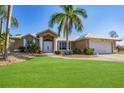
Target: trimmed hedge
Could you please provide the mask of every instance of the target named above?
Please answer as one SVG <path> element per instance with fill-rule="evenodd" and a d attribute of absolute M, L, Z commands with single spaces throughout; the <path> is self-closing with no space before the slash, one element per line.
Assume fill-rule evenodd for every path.
<path fill-rule="evenodd" d="M 61 51 L 55 51 L 53 52 L 57 55 L 60 55 L 61 53 Z"/>
<path fill-rule="evenodd" d="M 63 50 L 63 55 L 69 55 L 73 54 L 73 51 L 71 50 L 65 50 L 64 52 Z"/>
<path fill-rule="evenodd" d="M 95 54 L 94 53 L 94 49 L 92 48 L 85 48 L 84 50 L 84 54 L 91 55 Z"/>
<path fill-rule="evenodd" d="M 73 50 L 73 54 L 82 54 L 82 51 L 81 50 L 76 48 L 76 49 Z"/>

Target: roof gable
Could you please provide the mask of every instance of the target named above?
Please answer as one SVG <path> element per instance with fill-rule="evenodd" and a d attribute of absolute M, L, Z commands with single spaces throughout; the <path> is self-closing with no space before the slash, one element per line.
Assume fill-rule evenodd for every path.
<path fill-rule="evenodd" d="M 30 36 L 37 39 L 35 36 L 36 35 L 29 34 L 27 34 L 21 37 L 24 38 Z"/>
<path fill-rule="evenodd" d="M 49 33 L 55 36 L 55 37 L 59 37 L 57 36 L 59 35 L 50 29 L 48 29 L 43 31 L 42 31 L 36 34 L 37 36 L 41 35 L 40 36 L 46 35 L 45 34 Z"/>

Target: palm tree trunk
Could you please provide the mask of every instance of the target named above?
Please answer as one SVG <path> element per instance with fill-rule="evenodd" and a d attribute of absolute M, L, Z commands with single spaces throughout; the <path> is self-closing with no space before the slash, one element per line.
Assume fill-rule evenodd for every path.
<path fill-rule="evenodd" d="M 0 34 L 4 33 L 3 32 L 3 25 L 4 19 L 5 18 L 1 17 L 0 28 Z"/>
<path fill-rule="evenodd" d="M 70 50 L 69 49 L 69 44 L 68 35 L 68 31 L 66 34 L 66 51 Z"/>
<path fill-rule="evenodd" d="M 5 46 L 4 55 L 4 59 L 7 60 L 8 59 L 8 55 L 9 41 L 9 35 L 11 22 L 12 8 L 14 7 L 12 5 L 8 5 L 8 9 L 7 20 L 6 33 Z"/>

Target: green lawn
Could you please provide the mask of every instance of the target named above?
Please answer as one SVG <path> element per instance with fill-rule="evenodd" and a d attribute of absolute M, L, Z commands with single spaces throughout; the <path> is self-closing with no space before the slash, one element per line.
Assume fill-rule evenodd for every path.
<path fill-rule="evenodd" d="M 119 51 L 118 54 L 124 54 L 124 51 Z"/>
<path fill-rule="evenodd" d="M 96 61 L 92 61 L 74 60 L 60 59 L 48 57 L 44 56 L 45 57 L 36 57 L 32 59 L 21 63 L 8 65 L 6 66 L 0 66 L 0 87 L 68 87 L 66 88 L 75 87 L 124 87 L 124 63 L 114 62 Z"/>

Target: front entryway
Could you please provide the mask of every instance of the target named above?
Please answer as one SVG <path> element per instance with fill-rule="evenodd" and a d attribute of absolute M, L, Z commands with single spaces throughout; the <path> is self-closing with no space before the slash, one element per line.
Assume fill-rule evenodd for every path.
<path fill-rule="evenodd" d="M 47 53 L 51 53 L 53 50 L 53 42 L 51 41 L 44 41 L 43 48 L 43 52 Z"/>

